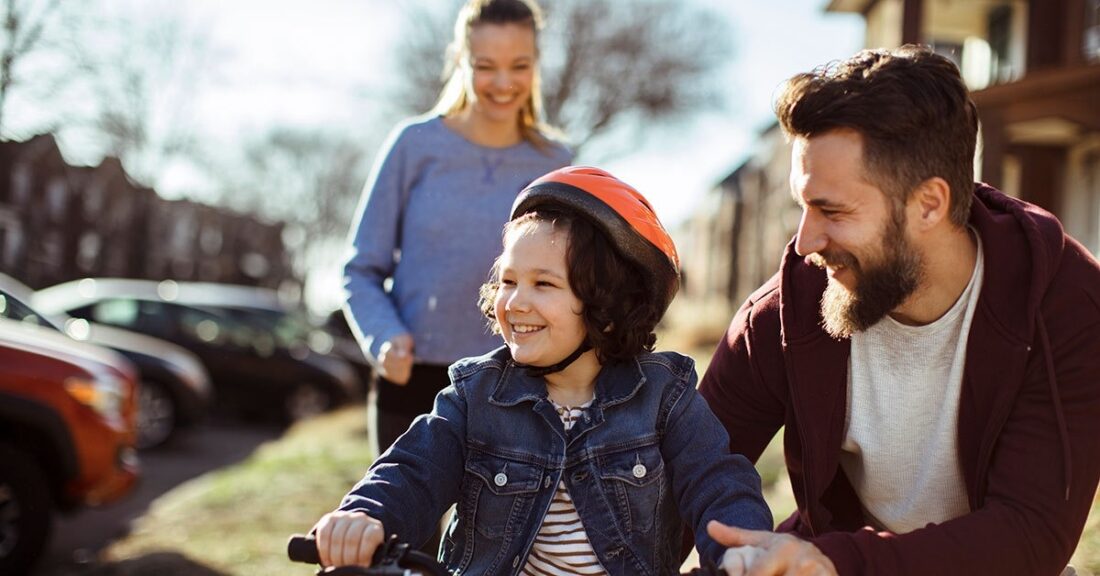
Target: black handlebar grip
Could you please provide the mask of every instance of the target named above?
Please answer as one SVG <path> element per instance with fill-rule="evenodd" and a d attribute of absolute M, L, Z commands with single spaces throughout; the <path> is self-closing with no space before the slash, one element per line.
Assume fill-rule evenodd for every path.
<path fill-rule="evenodd" d="M 296 534 L 289 538 L 287 546 L 287 553 L 290 560 L 296 562 L 314 564 L 320 564 L 320 558 L 315 539 L 311 536 Z"/>

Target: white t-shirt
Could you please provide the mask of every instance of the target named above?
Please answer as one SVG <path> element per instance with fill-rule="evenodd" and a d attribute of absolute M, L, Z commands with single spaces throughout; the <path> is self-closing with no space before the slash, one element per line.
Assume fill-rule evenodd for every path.
<path fill-rule="evenodd" d="M 869 522 L 876 528 L 902 534 L 932 523 L 941 523 L 969 512 L 968 499 L 957 450 L 957 416 L 970 326 L 981 289 L 983 274 L 983 256 L 980 238 L 974 233 L 977 243 L 977 259 L 970 281 L 958 300 L 942 317 L 923 327 L 903 325 L 888 316 L 868 329 L 852 335 L 849 368 L 847 421 L 840 463 L 860 499 Z"/>

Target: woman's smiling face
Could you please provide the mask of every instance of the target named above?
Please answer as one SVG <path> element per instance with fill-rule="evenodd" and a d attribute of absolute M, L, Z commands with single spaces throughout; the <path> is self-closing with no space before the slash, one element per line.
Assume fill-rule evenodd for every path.
<path fill-rule="evenodd" d="M 515 122 L 520 112 L 530 99 L 537 63 L 537 53 L 535 33 L 530 26 L 516 23 L 500 24 L 486 24 L 476 25 L 469 31 L 467 71 L 467 97 L 475 114 L 485 120 L 496 122 Z"/>

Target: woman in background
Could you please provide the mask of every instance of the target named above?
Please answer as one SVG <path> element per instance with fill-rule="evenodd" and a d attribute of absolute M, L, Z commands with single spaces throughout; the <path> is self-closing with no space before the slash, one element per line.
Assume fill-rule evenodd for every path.
<path fill-rule="evenodd" d="M 387 449 L 417 415 L 431 411 L 434 396 L 449 383 L 446 367 L 460 358 L 483 354 L 500 344 L 487 330 L 476 301 L 499 247 L 501 231 L 517 194 L 538 176 L 569 164 L 572 154 L 551 135 L 555 132 L 542 123 L 537 39 L 542 23 L 541 9 L 531 0 L 469 0 L 459 13 L 447 64 L 449 78 L 434 109 L 426 115 L 409 119 L 397 126 L 376 160 L 352 228 L 352 254 L 345 267 L 346 311 L 361 345 L 377 366 L 369 434 L 378 454 Z"/>

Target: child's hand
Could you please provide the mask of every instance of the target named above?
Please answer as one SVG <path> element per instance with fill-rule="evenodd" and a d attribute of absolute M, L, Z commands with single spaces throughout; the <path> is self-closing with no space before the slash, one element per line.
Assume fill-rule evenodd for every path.
<path fill-rule="evenodd" d="M 746 576 L 753 562 L 764 550 L 753 546 L 739 546 L 728 548 L 725 552 L 719 567 L 729 576 Z"/>
<path fill-rule="evenodd" d="M 351 565 L 370 566 L 374 553 L 384 540 L 384 529 L 381 522 L 361 512 L 336 511 L 323 516 L 314 528 L 317 547 L 321 561 L 321 565 L 326 567 Z"/>

